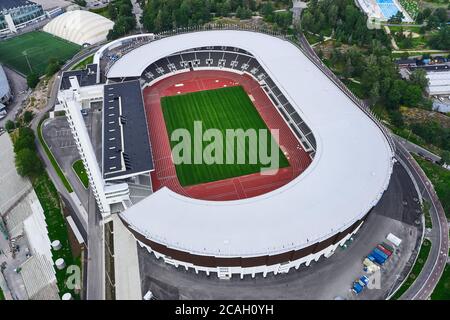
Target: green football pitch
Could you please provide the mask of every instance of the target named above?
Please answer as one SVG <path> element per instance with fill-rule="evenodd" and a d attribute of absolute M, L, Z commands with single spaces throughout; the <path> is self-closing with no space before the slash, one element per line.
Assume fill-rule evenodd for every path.
<path fill-rule="evenodd" d="M 31 73 L 30 69 L 39 75 L 43 75 L 46 71 L 49 59 L 54 58 L 62 61 L 66 61 L 75 55 L 81 48 L 76 44 L 69 42 L 45 32 L 39 31 L 34 31 L 0 42 L 0 62 L 16 70 L 25 75 Z"/>
<path fill-rule="evenodd" d="M 170 138 L 175 129 L 183 128 L 189 131 L 191 139 L 191 163 L 175 163 L 177 176 L 182 186 L 188 186 L 260 172 L 262 168 L 268 168 L 268 163 L 263 164 L 259 156 L 256 163 L 250 163 L 249 148 L 249 138 L 243 144 L 235 140 L 234 149 L 225 143 L 226 129 L 240 129 L 244 130 L 253 129 L 257 132 L 261 129 L 269 130 L 242 86 L 237 86 L 164 97 L 160 100 L 172 150 L 182 139 L 173 142 Z M 194 163 L 194 121 L 201 121 L 203 133 L 208 129 L 218 129 L 222 133 L 224 146 L 222 159 L 224 163 L 216 163 L 208 164 L 204 161 L 200 164 Z M 288 167 L 289 163 L 285 156 L 277 145 L 279 168 Z M 234 163 L 226 163 L 226 157 L 227 147 L 234 156 Z M 269 131 L 266 137 L 269 155 L 272 136 Z M 245 154 L 245 163 L 237 163 L 238 154 Z M 202 151 L 215 139 L 202 142 Z"/>

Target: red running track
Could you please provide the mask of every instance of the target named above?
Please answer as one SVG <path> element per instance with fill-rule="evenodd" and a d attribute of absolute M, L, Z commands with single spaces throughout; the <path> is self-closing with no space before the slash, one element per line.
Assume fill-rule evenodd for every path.
<path fill-rule="evenodd" d="M 155 168 L 151 175 L 153 186 L 155 191 L 165 186 L 175 192 L 192 198 L 208 200 L 234 200 L 248 198 L 263 194 L 274 190 L 284 185 L 302 173 L 311 163 L 310 157 L 304 150 L 282 117 L 276 110 L 273 104 L 256 81 L 249 76 L 223 71 L 192 71 L 169 77 L 158 82 L 147 88 L 143 92 Z M 227 86 L 235 86 L 240 84 L 250 96 L 256 108 L 265 122 L 269 129 L 279 129 L 279 144 L 290 164 L 289 167 L 280 169 L 275 175 L 263 175 L 256 173 L 238 177 L 186 187 L 182 187 L 177 178 L 175 167 L 172 161 L 170 144 L 160 103 L 161 97 L 198 91 L 215 89 Z"/>

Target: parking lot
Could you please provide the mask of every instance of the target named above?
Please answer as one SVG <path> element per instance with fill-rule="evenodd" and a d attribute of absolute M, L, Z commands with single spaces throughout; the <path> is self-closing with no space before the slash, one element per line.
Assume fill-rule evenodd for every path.
<path fill-rule="evenodd" d="M 65 116 L 55 116 L 57 117 L 47 119 L 43 124 L 42 129 L 43 137 L 48 146 L 77 195 L 82 203 L 87 203 L 88 199 L 88 190 L 85 189 L 72 168 L 72 164 L 80 158 L 77 148 L 67 121 Z M 96 134 L 101 134 L 101 126 L 95 125 L 101 122 L 101 112 L 97 109 L 98 105 L 94 103 L 92 108 L 84 117 L 88 132 L 92 135 L 92 127 Z M 100 164 L 101 162 L 101 146 L 97 145 L 95 147 Z"/>

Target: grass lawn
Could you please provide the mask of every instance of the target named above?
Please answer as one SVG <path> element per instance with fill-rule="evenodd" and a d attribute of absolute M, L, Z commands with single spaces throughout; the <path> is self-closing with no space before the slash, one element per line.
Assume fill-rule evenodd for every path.
<path fill-rule="evenodd" d="M 69 182 L 65 176 L 56 160 L 53 155 L 51 151 L 45 141 L 42 135 L 42 124 L 48 117 L 49 116 L 44 116 L 41 120 L 38 126 L 38 138 L 45 151 L 47 156 L 52 164 L 55 170 L 63 183 L 63 184 L 69 193 L 73 192 L 73 189 Z"/>
<path fill-rule="evenodd" d="M 71 70 L 81 70 L 86 69 L 86 66 L 93 63 L 94 55 L 90 55 L 71 68 Z"/>
<path fill-rule="evenodd" d="M 320 41 L 319 36 L 317 36 L 314 34 L 309 32 L 305 32 L 304 34 L 310 45 L 312 45 Z"/>
<path fill-rule="evenodd" d="M 69 241 L 66 223 L 62 213 L 59 195 L 54 185 L 48 176 L 45 171 L 43 174 L 33 179 L 32 184 L 43 209 L 45 215 L 50 241 L 59 240 L 63 247 L 57 251 L 52 251 L 53 255 L 53 259 L 55 262 L 58 258 L 62 258 L 65 260 L 66 266 L 77 264 L 77 260 L 73 257 Z M 67 277 L 66 272 L 66 267 L 62 270 L 57 270 L 55 267 L 58 286 L 61 295 L 70 291 L 65 285 Z M 70 292 L 76 297 L 75 292 Z"/>
<path fill-rule="evenodd" d="M 232 164 L 208 164 L 203 161 L 199 164 L 194 164 L 194 154 L 193 149 L 194 139 L 194 121 L 202 121 L 203 132 L 208 129 L 217 129 L 222 133 L 224 145 L 222 156 L 225 163 L 226 155 L 225 133 L 227 129 L 241 129 L 245 131 L 249 129 L 268 129 L 266 125 L 243 88 L 236 86 L 166 97 L 160 99 L 169 137 L 177 128 L 184 128 L 189 131 L 191 139 L 191 163 L 184 163 L 175 165 L 178 178 L 182 186 L 186 186 L 215 181 L 258 172 L 262 169 L 269 166 L 261 164 L 259 157 L 255 164 L 249 163 L 249 143 L 235 143 L 234 150 L 229 150 L 228 155 L 234 155 L 234 160 Z M 289 166 L 288 160 L 278 147 L 280 168 Z M 238 155 L 245 155 L 245 164 L 238 164 L 236 160 Z M 270 132 L 267 136 L 267 145 L 270 146 L 271 137 Z M 178 141 L 170 141 L 172 149 L 177 145 Z M 212 142 L 203 142 L 202 149 L 203 150 Z M 220 150 L 217 155 L 213 152 L 215 156 L 220 155 Z"/>
<path fill-rule="evenodd" d="M 419 33 L 421 28 L 422 27 L 416 26 L 403 25 L 401 26 L 389 26 L 389 28 L 391 31 L 391 33 L 394 33 L 399 31 L 403 29 L 403 31 L 409 31 L 415 33 Z"/>
<path fill-rule="evenodd" d="M 78 177 L 85 188 L 87 189 L 89 185 L 89 181 L 88 176 L 84 167 L 82 160 L 81 159 L 76 161 L 72 164 L 72 167 L 74 171 Z"/>
<path fill-rule="evenodd" d="M 431 243 L 428 239 L 424 239 L 423 243 L 419 252 L 419 254 L 415 263 L 407 279 L 397 291 L 391 299 L 392 300 L 396 300 L 400 298 L 407 290 L 413 283 L 417 277 L 420 273 L 428 257 L 431 247 Z"/>
<path fill-rule="evenodd" d="M 414 156 L 416 160 L 419 164 L 427 176 L 431 181 L 440 200 L 446 214 L 447 218 L 450 218 L 450 171 L 445 169 L 438 165 L 432 163 L 423 159 L 418 156 Z"/>
<path fill-rule="evenodd" d="M 34 31 L 0 42 L 0 62 L 1 62 L 26 75 L 30 73 L 30 68 L 27 62 L 27 57 L 33 71 L 40 75 L 45 73 L 49 59 L 54 58 L 65 61 L 74 56 L 81 48 L 81 47 L 73 43 L 69 42 L 45 32 L 38 31 Z"/>
<path fill-rule="evenodd" d="M 109 13 L 109 9 L 107 8 L 110 6 L 106 6 L 102 8 L 96 8 L 90 9 L 88 10 L 94 13 L 98 14 L 106 18 L 111 19 L 111 17 Z"/>
<path fill-rule="evenodd" d="M 422 210 L 424 214 L 425 222 L 425 226 L 427 229 L 431 229 L 432 227 L 432 220 L 429 210 L 430 212 L 431 205 L 429 201 L 424 200 L 422 206 Z"/>
<path fill-rule="evenodd" d="M 5 300 L 5 298 L 2 290 L 0 288 L 0 301 L 3 300 Z"/>
<path fill-rule="evenodd" d="M 351 80 L 346 80 L 346 78 L 343 82 L 351 92 L 357 96 L 358 98 L 363 99 L 367 98 L 367 94 L 360 83 L 355 82 Z"/>

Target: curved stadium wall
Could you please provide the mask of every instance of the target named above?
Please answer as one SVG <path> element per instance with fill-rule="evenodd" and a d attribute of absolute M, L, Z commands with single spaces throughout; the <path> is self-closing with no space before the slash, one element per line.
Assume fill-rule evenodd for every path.
<path fill-rule="evenodd" d="M 250 275 L 261 273 L 265 276 L 270 272 L 277 273 L 287 272 L 292 268 L 298 268 L 302 264 L 308 265 L 313 261 L 317 261 L 321 256 L 329 257 L 339 245 L 344 244 L 352 235 L 358 231 L 372 208 L 378 201 L 389 183 L 389 178 L 392 171 L 392 159 L 393 151 L 388 141 L 384 141 L 386 148 L 386 155 L 390 160 L 385 173 L 387 178 L 383 183 L 381 192 L 372 196 L 376 199 L 363 211 L 359 213 L 359 217 L 343 227 L 339 227 L 323 236 L 295 248 L 280 249 L 269 251 L 265 254 L 226 254 L 202 253 L 195 249 L 189 250 L 187 245 L 172 245 L 168 239 L 159 238 L 149 230 L 150 224 L 141 225 L 135 217 L 136 212 L 145 208 L 152 209 L 149 202 L 147 207 L 143 204 L 138 204 L 121 214 L 121 219 L 142 246 L 144 246 L 158 258 L 163 258 L 166 263 L 179 267 L 193 268 L 196 272 L 203 271 L 207 273 L 216 272 L 219 277 L 229 277 L 233 274 Z M 155 57 L 153 61 L 143 66 L 139 77 L 143 86 L 149 86 L 162 79 L 178 73 L 188 72 L 192 69 L 221 70 L 238 73 L 246 73 L 258 81 L 277 109 L 284 118 L 305 149 L 309 151 L 313 159 L 321 145 L 316 140 L 314 128 L 318 125 L 310 127 L 308 119 L 303 119 L 305 113 L 299 110 L 297 102 L 292 103 L 292 97 L 285 95 L 286 91 L 279 88 L 279 79 L 274 80 L 270 71 L 264 70 L 267 64 L 261 63 L 253 53 L 236 45 L 219 45 L 196 46 Z M 114 70 L 114 65 L 109 69 L 114 71 L 108 75 L 112 79 L 137 78 L 132 74 L 125 74 L 119 78 L 120 71 Z M 238 62 L 232 65 L 229 58 L 223 59 L 228 53 L 235 56 L 233 60 Z M 160 190 L 156 192 L 167 193 L 166 199 L 175 198 L 168 190 Z M 348 97 L 348 94 L 336 84 L 335 89 L 343 91 Z M 347 104 L 352 104 L 353 97 L 349 97 Z M 137 57 L 130 56 L 131 61 Z M 222 55 L 221 60 L 216 54 Z M 259 219 L 265 219 L 263 214 Z M 152 198 L 151 196 L 141 202 Z M 206 244 L 209 239 L 204 239 Z"/>

